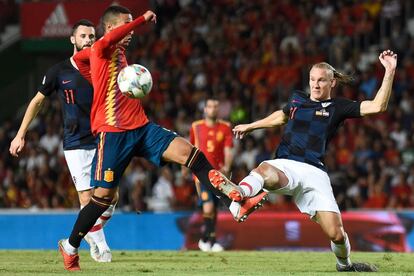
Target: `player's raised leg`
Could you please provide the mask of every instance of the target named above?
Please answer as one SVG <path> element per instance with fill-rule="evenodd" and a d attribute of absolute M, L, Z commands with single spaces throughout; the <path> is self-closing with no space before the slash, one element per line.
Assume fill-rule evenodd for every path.
<path fill-rule="evenodd" d="M 167 162 L 174 162 L 184 166 L 188 167 L 197 178 L 204 187 L 210 191 L 215 195 L 228 207 L 230 206 L 231 200 L 221 192 L 214 187 L 210 181 L 208 175 L 210 170 L 214 169 L 213 168 L 203 153 L 198 149 L 192 145 L 185 139 L 181 137 L 176 136 L 169 144 L 165 150 L 162 155 L 163 160 Z"/>

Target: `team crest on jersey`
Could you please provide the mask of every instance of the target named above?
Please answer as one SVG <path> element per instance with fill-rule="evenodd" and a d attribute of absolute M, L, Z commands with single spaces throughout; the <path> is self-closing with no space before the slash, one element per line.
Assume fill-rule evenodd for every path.
<path fill-rule="evenodd" d="M 104 172 L 104 181 L 109 182 L 113 182 L 114 178 L 114 171 L 113 171 L 110 169 L 106 170 Z"/>
<path fill-rule="evenodd" d="M 315 114 L 317 116 L 329 117 L 329 115 L 330 113 L 323 108 L 324 109 L 318 110 L 316 111 Z"/>
<path fill-rule="evenodd" d="M 217 141 L 222 141 L 224 137 L 224 136 L 223 132 L 219 131 L 218 133 L 217 131 L 216 138 Z"/>

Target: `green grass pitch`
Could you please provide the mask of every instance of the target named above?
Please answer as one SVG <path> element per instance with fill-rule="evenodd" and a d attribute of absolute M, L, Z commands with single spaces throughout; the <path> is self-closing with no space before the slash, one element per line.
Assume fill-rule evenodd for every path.
<path fill-rule="evenodd" d="M 87 251 L 81 251 L 80 258 L 81 272 L 74 272 L 84 275 L 110 275 L 114 276 L 121 275 L 322 275 L 330 275 L 335 273 L 335 258 L 331 252 L 289 252 L 267 251 L 231 251 L 220 253 L 207 253 L 196 251 L 113 251 L 113 263 L 97 263 L 92 260 Z M 64 271 L 61 257 L 57 251 L 46 250 L 42 251 L 4 250 L 0 252 L 0 275 L 67 275 L 72 272 Z M 414 275 L 414 254 L 386 253 L 370 253 L 354 252 L 351 257 L 355 261 L 366 261 L 376 264 L 379 268 L 379 275 Z"/>

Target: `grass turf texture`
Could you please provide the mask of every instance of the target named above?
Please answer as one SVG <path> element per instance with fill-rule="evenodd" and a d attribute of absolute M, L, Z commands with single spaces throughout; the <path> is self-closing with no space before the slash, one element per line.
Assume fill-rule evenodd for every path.
<path fill-rule="evenodd" d="M 288 252 L 266 251 L 232 251 L 220 253 L 208 253 L 193 251 L 113 251 L 113 263 L 96 263 L 90 257 L 88 251 L 80 251 L 81 275 L 88 275 L 210 275 L 319 275 L 323 274 L 329 275 L 335 272 L 335 258 L 331 252 Z M 46 251 L 2 250 L 0 254 L 0 275 L 67 275 L 72 272 L 64 271 L 61 257 L 58 251 L 44 250 Z M 386 253 L 370 253 L 354 252 L 351 257 L 355 261 L 364 261 L 376 264 L 380 271 L 376 274 L 387 275 L 414 275 L 414 254 Z"/>

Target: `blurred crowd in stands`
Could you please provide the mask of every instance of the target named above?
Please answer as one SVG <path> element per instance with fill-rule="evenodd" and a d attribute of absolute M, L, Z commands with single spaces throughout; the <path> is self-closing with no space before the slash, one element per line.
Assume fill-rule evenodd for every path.
<path fill-rule="evenodd" d="M 179 0 L 158 0 L 153 3 L 159 21 L 152 31 L 138 37 L 129 53 L 130 63 L 139 63 L 149 67 L 154 79 L 153 92 L 143 101 L 149 118 L 187 138 L 192 121 L 202 118 L 203 101 L 209 96 L 220 98 L 220 117 L 230 121 L 234 125 L 259 119 L 282 107 L 293 89 L 307 89 L 309 66 L 316 62 L 327 61 L 340 71 L 353 74 L 355 79 L 353 84 L 336 88 L 335 96 L 342 96 L 357 100 L 372 99 L 381 84 L 383 69 L 378 60 L 379 51 L 390 48 L 398 53 L 398 66 L 393 92 L 387 112 L 374 117 L 347 121 L 329 147 L 325 161 L 339 206 L 343 210 L 358 208 L 414 208 L 414 78 L 414 15 L 411 1 L 385 0 L 345 1 L 266 0 L 248 1 L 224 0 L 203 1 Z M 8 154 L 9 144 L 22 120 L 20 116 L 3 122 L 0 129 L 0 208 L 77 208 L 78 199 L 61 150 L 61 109 L 56 99 L 48 102 L 36 120 L 27 136 L 25 150 L 17 160 Z M 125 210 L 146 210 L 161 211 L 195 209 L 196 196 L 191 179 L 183 179 L 179 166 L 169 166 L 159 169 L 144 160 L 134 159 L 126 171 L 121 186 L 119 207 Z M 282 129 L 269 129 L 256 132 L 235 144 L 235 160 L 232 170 L 232 180 L 238 181 L 263 160 L 271 159 L 279 142 Z M 286 211 L 296 209 L 289 198 L 273 195 L 267 209 Z"/>

